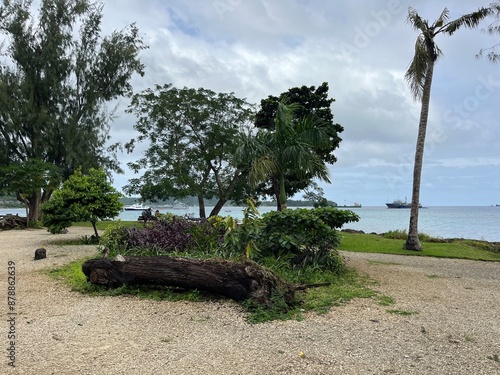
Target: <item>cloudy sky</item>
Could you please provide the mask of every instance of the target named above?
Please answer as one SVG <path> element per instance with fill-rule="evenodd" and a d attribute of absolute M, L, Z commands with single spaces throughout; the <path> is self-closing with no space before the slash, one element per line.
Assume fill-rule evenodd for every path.
<path fill-rule="evenodd" d="M 159 84 L 171 83 L 178 87 L 207 88 L 219 92 L 231 92 L 256 104 L 269 95 L 277 95 L 295 86 L 316 86 L 328 81 L 335 120 L 345 127 L 337 154 L 338 162 L 331 167 L 331 184 L 320 183 L 327 198 L 340 204 L 358 202 L 366 206 L 380 206 L 397 198 L 411 200 L 412 170 L 420 107 L 411 97 L 403 76 L 413 55 L 416 33 L 406 22 L 408 6 L 416 8 L 421 16 L 432 23 L 447 6 L 453 19 L 487 5 L 490 1 L 392 0 L 349 1 L 303 0 L 109 0 L 105 2 L 103 32 L 107 34 L 135 21 L 149 47 L 140 57 L 146 66 L 146 76 L 133 78 L 135 92 Z M 490 36 L 480 30 L 462 29 L 451 37 L 441 35 L 436 40 L 444 54 L 435 67 L 421 189 L 421 202 L 426 206 L 500 204 L 500 66 L 475 57 L 481 48 L 487 48 L 500 42 L 500 35 Z M 120 103 L 112 130 L 113 141 L 126 141 L 136 136 L 133 126 L 136 118 L 123 113 L 129 102 L 124 98 Z M 121 189 L 133 175 L 124 163 L 140 158 L 140 149 L 134 154 L 118 155 L 128 173 L 115 177 L 115 185 Z"/>

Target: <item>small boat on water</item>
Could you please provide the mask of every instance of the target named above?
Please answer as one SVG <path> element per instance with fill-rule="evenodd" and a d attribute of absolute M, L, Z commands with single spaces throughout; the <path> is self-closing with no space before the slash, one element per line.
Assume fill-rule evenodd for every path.
<path fill-rule="evenodd" d="M 344 205 L 338 205 L 337 208 L 361 208 L 362 206 L 362 204 L 357 202 L 355 202 L 351 205 L 347 205 L 344 201 Z"/>
<path fill-rule="evenodd" d="M 147 207 L 142 204 L 131 204 L 133 205 L 125 206 L 124 209 L 126 211 L 142 211 L 149 208 L 150 207 Z"/>
<path fill-rule="evenodd" d="M 393 201 L 392 203 L 386 203 L 388 209 L 389 208 L 394 209 L 407 208 L 411 208 L 411 203 L 407 203 L 406 198 L 404 202 L 403 201 L 398 199 L 398 200 Z M 423 205 L 419 204 L 419 208 L 422 208 L 422 206 Z"/>

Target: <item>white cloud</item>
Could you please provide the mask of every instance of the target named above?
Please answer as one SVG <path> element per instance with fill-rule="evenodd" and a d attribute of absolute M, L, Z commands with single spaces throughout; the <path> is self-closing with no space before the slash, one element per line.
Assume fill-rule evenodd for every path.
<path fill-rule="evenodd" d="M 147 73 L 143 78 L 135 77 L 133 82 L 136 92 L 157 84 L 173 83 L 177 87 L 203 87 L 222 92 L 232 92 L 255 103 L 270 95 L 277 95 L 295 86 L 329 84 L 331 97 L 337 100 L 332 106 L 336 121 L 344 126 L 343 140 L 337 152 L 338 162 L 332 168 L 332 185 L 324 188 L 328 199 L 340 201 L 359 201 L 366 205 L 383 205 L 387 199 L 411 194 L 411 174 L 420 107 L 411 97 L 403 76 L 412 57 L 416 33 L 405 21 L 409 5 L 414 5 L 424 18 L 434 21 L 446 5 L 450 8 L 452 18 L 477 9 L 477 4 L 422 0 L 415 5 L 407 1 L 385 0 L 339 2 L 300 0 L 169 0 L 108 0 L 104 8 L 105 33 L 135 21 L 150 48 L 141 54 Z M 428 203 L 449 204 L 439 191 L 447 188 L 444 184 L 454 176 L 473 175 L 475 169 L 482 168 L 482 176 L 498 186 L 499 125 L 497 104 L 500 99 L 498 67 L 474 57 L 480 48 L 492 45 L 498 40 L 478 31 L 462 30 L 450 37 L 442 36 L 436 40 L 445 54 L 436 64 L 432 95 L 422 187 L 422 194 Z M 121 114 L 113 125 L 112 139 L 127 141 L 133 134 L 133 116 Z M 491 195 L 483 199 L 485 204 L 495 200 L 492 191 L 480 184 L 471 183 L 468 194 Z M 139 151 L 131 155 L 122 155 L 121 160 L 130 161 L 139 158 Z M 450 204 L 458 204 L 456 196 Z"/>

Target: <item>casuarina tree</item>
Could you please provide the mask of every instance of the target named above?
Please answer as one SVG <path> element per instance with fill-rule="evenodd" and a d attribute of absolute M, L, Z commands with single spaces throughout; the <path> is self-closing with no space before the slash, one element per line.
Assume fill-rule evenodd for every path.
<path fill-rule="evenodd" d="M 143 66 L 139 59 L 139 52 L 145 48 L 135 24 L 106 36 L 101 36 L 102 3 L 85 0 L 40 0 L 38 12 L 32 12 L 32 0 L 0 0 L 0 32 L 5 40 L 0 45 L 0 132 L 0 167 L 19 169 L 34 160 L 59 167 L 62 178 L 68 178 L 78 166 L 85 171 L 92 167 L 101 167 L 119 172 L 120 168 L 115 153 L 116 147 L 109 147 L 109 126 L 112 114 L 106 106 L 109 102 L 132 93 L 130 79 L 134 73 L 143 74 Z M 28 207 L 30 219 L 38 220 L 40 216 L 40 204 L 48 200 L 54 189 L 53 183 L 31 189 L 17 181 L 11 186 L 4 186 L 3 190 L 13 192 Z M 25 191 L 18 191 L 14 185 L 23 186 Z"/>

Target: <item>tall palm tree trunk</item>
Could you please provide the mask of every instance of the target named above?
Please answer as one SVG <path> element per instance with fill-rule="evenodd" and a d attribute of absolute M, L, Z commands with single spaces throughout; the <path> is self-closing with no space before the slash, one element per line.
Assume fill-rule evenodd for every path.
<path fill-rule="evenodd" d="M 421 108 L 418 134 L 415 155 L 413 177 L 412 200 L 408 237 L 403 247 L 403 249 L 421 251 L 422 247 L 418 235 L 418 220 L 420 200 L 420 195 L 421 175 L 423 163 L 424 149 L 429 109 L 431 88 L 432 84 L 433 72 L 435 60 L 431 58 L 428 64 L 426 76 L 422 94 Z"/>

